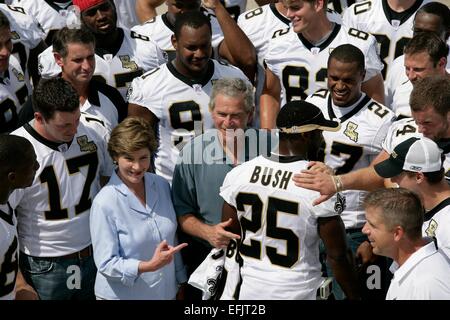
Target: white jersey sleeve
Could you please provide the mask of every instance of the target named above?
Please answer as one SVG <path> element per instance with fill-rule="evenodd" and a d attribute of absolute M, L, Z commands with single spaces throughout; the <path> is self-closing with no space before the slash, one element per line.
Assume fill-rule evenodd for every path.
<path fill-rule="evenodd" d="M 0 4 L 0 9 L 7 17 L 10 22 L 11 26 L 11 31 L 13 35 L 13 40 L 21 43 L 31 49 L 35 48 L 45 37 L 45 34 L 41 28 L 35 20 L 26 14 L 25 10 L 21 7 L 17 6 L 11 6 L 3 4 Z"/>
<path fill-rule="evenodd" d="M 212 38 L 211 40 L 214 51 L 218 51 L 217 50 L 220 44 L 223 40 L 224 36 L 219 23 L 216 16 L 212 10 L 208 9 L 206 9 L 202 7 L 201 10 L 210 20 L 212 31 Z"/>
<path fill-rule="evenodd" d="M 48 42 L 53 36 L 56 31 L 66 26 L 67 26 L 67 18 L 70 10 L 65 9 L 61 9 L 59 6 L 54 4 L 53 1 L 41 0 L 13 0 L 11 7 L 23 7 L 27 15 L 31 16 L 39 25 L 45 33 L 45 40 Z M 67 2 L 68 7 L 71 2 Z"/>
<path fill-rule="evenodd" d="M 283 29 L 289 27 L 289 19 L 281 15 L 273 5 L 265 5 L 264 6 L 244 12 L 239 17 L 237 22 L 239 26 L 250 40 L 255 47 L 258 57 L 261 66 L 268 49 L 268 44 L 273 35 L 276 30 Z"/>
<path fill-rule="evenodd" d="M 160 49 L 161 48 L 166 54 L 167 52 L 170 62 L 175 56 L 175 50 L 173 46 L 171 41 L 171 37 L 173 34 L 172 27 L 169 22 L 166 14 L 162 14 L 164 15 L 159 15 L 149 20 L 142 24 L 134 26 L 131 30 L 139 34 L 147 36 L 154 40 Z"/>
<path fill-rule="evenodd" d="M 384 67 L 380 59 L 378 52 L 378 45 L 376 40 L 374 36 L 370 35 L 367 40 L 368 46 L 367 50 L 364 52 L 365 56 L 365 61 L 366 73 L 364 81 L 368 81 L 375 76 L 381 73 Z M 351 34 L 351 30 L 349 30 L 349 34 Z"/>
<path fill-rule="evenodd" d="M 18 270 L 18 244 L 15 215 L 7 204 L 0 204 L 0 300 L 13 300 L 15 296 L 15 283 Z"/>
<path fill-rule="evenodd" d="M 366 74 L 364 80 L 365 82 L 378 74 L 380 74 L 384 67 L 380 59 L 378 52 L 378 45 L 375 37 L 369 33 L 350 27 L 348 29 L 345 23 L 342 27 L 347 35 L 347 42 L 359 48 L 363 53 L 365 57 L 365 62 Z M 344 42 L 340 43 L 344 45 Z"/>
<path fill-rule="evenodd" d="M 135 78 L 132 82 L 127 94 L 127 98 L 129 103 L 138 105 L 146 108 L 150 111 L 159 119 L 163 116 L 163 112 L 162 108 L 158 108 L 156 107 L 162 99 L 161 95 L 157 94 L 159 93 L 161 88 L 158 86 L 154 86 L 153 83 L 157 83 L 161 86 L 169 85 L 169 83 L 166 83 L 164 77 L 160 77 L 161 72 L 159 67 L 145 73 L 143 76 Z M 146 80 L 149 76 L 153 80 L 151 85 L 148 80 Z"/>
<path fill-rule="evenodd" d="M 385 82 L 385 100 L 386 106 L 392 109 L 393 96 L 394 96 L 396 89 L 404 83 L 408 81 L 408 77 L 406 75 L 404 64 L 404 55 L 401 55 L 394 60 L 390 66 L 390 71 L 387 75 Z"/>
<path fill-rule="evenodd" d="M 123 29 L 123 37 L 122 42 L 118 50 L 114 55 L 110 53 L 95 53 L 96 66 L 94 76 L 98 79 L 117 89 L 125 99 L 128 88 L 132 80 L 136 77 L 142 75 L 143 71 L 150 70 L 158 66 L 166 61 L 166 55 L 154 42 L 150 37 L 138 34 L 132 31 Z M 39 70 L 43 78 L 49 78 L 57 76 L 61 72 L 61 68 L 57 65 L 53 55 L 53 48 L 49 47 L 39 55 Z"/>
<path fill-rule="evenodd" d="M 136 0 L 114 0 L 116 7 L 118 22 L 117 22 L 120 27 L 130 28 L 136 25 L 141 24 L 137 16 L 136 9 Z"/>
<path fill-rule="evenodd" d="M 26 77 L 21 68 L 19 61 L 14 56 L 10 56 L 8 69 L 4 74 L 5 77 L 0 82 L 0 133 L 9 132 L 17 128 L 18 114 L 28 99 L 29 91 L 26 81 Z"/>
<path fill-rule="evenodd" d="M 50 46 L 38 55 L 38 71 L 42 78 L 47 79 L 55 77 L 59 74 L 61 73 L 61 68 L 57 64 L 54 57 L 53 52 L 53 48 L 54 47 Z"/>
<path fill-rule="evenodd" d="M 155 42 L 152 38 L 126 29 L 124 29 L 124 32 L 128 32 L 133 40 L 134 38 L 136 42 L 136 52 L 135 56 L 138 61 L 137 63 L 140 68 L 145 71 L 151 70 L 167 62 L 167 55 Z"/>
<path fill-rule="evenodd" d="M 247 6 L 247 0 L 224 0 L 223 2 L 225 7 L 229 13 L 232 18 L 236 20 L 239 15 L 243 12 L 244 12 Z"/>
<path fill-rule="evenodd" d="M 392 97 L 391 109 L 393 110 L 398 117 L 411 117 L 412 115 L 411 111 L 410 102 L 409 103 L 411 93 L 413 89 L 412 83 L 408 80 L 401 84 L 396 88 Z"/>
<path fill-rule="evenodd" d="M 415 137 L 420 137 L 423 135 L 418 132 L 417 126 L 414 120 L 410 118 L 405 118 L 394 122 L 390 127 L 388 131 L 385 139 L 382 144 L 383 149 L 389 154 L 391 154 L 396 146 L 402 142 L 410 138 Z"/>
<path fill-rule="evenodd" d="M 410 8 L 404 11 L 400 20 L 390 18 L 388 5 L 386 1 L 376 0 L 371 0 L 362 2 L 355 3 L 345 10 L 343 17 L 343 24 L 350 28 L 354 28 L 374 35 L 379 45 L 379 54 L 384 66 L 382 74 L 385 80 L 389 73 L 392 61 L 403 53 L 403 49 L 407 42 L 412 38 L 413 34 L 412 28 L 415 14 L 420 7 L 430 1 L 428 0 L 419 0 L 415 1 Z"/>

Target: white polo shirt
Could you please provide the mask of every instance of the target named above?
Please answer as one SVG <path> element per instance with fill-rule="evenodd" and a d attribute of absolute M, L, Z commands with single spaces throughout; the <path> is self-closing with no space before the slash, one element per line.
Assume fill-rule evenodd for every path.
<path fill-rule="evenodd" d="M 432 241 L 421 248 L 410 256 L 400 268 L 396 262 L 391 265 L 390 270 L 394 275 L 387 293 L 386 300 L 450 300 L 450 261 L 441 250 L 437 250 L 435 243 Z"/>

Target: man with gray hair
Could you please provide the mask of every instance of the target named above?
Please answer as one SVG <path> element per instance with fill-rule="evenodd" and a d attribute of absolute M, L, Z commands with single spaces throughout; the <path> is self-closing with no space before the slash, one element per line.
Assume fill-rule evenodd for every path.
<path fill-rule="evenodd" d="M 174 59 L 156 69 L 152 70 L 133 80 L 128 95 L 128 116 L 136 116 L 141 117 L 149 121 L 157 134 L 159 147 L 156 153 L 154 168 L 156 173 L 171 182 L 174 168 L 180 151 L 188 141 L 207 130 L 214 127 L 214 123 L 208 109 L 213 84 L 219 79 L 226 78 L 248 79 L 239 69 L 210 58 L 212 52 L 211 39 L 211 25 L 209 20 L 203 13 L 194 10 L 181 13 L 177 17 L 172 41 L 176 52 Z"/>
<path fill-rule="evenodd" d="M 263 146 L 259 139 L 257 130 L 247 128 L 247 124 L 251 121 L 254 109 L 253 87 L 245 80 L 237 78 L 223 78 L 214 82 L 209 107 L 215 128 L 207 131 L 189 142 L 182 150 L 174 170 L 172 189 L 173 202 L 181 230 L 187 238 L 182 240 L 189 243 L 183 256 L 190 275 L 204 259 L 213 247 L 222 248 L 235 244 L 234 240 L 240 237 L 224 229 L 230 225 L 230 221 L 221 222 L 221 216 L 223 200 L 219 195 L 220 188 L 227 173 L 239 164 L 256 156 L 261 152 L 259 145 Z M 201 295 L 200 291 L 190 287 L 193 291 L 187 294 L 187 299 L 200 299 Z"/>

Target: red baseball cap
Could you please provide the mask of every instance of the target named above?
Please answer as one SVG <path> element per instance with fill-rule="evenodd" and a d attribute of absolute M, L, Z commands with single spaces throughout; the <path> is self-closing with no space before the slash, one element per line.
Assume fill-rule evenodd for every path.
<path fill-rule="evenodd" d="M 82 12 L 90 8 L 107 1 L 108 0 L 73 0 L 73 5 L 77 6 L 80 8 L 80 12 Z"/>

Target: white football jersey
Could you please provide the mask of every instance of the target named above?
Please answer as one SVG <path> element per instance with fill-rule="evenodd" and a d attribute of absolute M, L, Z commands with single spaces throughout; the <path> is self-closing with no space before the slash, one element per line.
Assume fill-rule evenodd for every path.
<path fill-rule="evenodd" d="M 336 174 L 344 174 L 358 169 L 367 167 L 382 150 L 382 144 L 387 132 L 393 121 L 394 115 L 388 108 L 380 104 L 363 93 L 361 97 L 356 103 L 351 106 L 343 107 L 336 107 L 332 101 L 331 95 L 327 89 L 321 89 L 305 100 L 315 105 L 321 109 L 326 118 L 331 119 L 338 119 L 341 123 L 341 127 L 339 131 L 334 132 L 324 131 L 323 136 L 325 141 L 324 156 L 323 162 L 333 169 L 334 169 Z M 341 216 L 346 228 L 357 228 L 362 227 L 366 220 L 364 210 L 362 204 L 367 192 L 358 190 L 349 190 L 343 192 L 347 201 L 347 205 Z"/>
<path fill-rule="evenodd" d="M 413 36 L 413 24 L 415 13 L 422 6 L 430 0 L 417 0 L 413 6 L 405 12 L 401 20 L 389 20 L 389 7 L 386 0 L 371 0 L 353 4 L 347 9 L 343 15 L 343 24 L 349 28 L 351 27 L 363 31 L 367 32 L 375 36 L 380 47 L 379 51 L 384 67 L 382 74 L 384 79 L 389 72 L 389 68 L 394 59 L 403 54 L 403 48 Z"/>
<path fill-rule="evenodd" d="M 122 32 L 121 40 L 116 47 L 114 52 L 108 52 L 100 48 L 96 48 L 95 53 L 95 57 L 96 65 L 94 74 L 94 78 L 118 89 L 124 99 L 126 98 L 126 93 L 131 82 L 134 78 L 140 76 L 144 72 L 152 69 L 166 62 L 166 58 L 164 52 L 149 37 L 138 34 L 136 32 L 124 29 L 120 29 Z M 49 47 L 39 55 L 39 72 L 43 78 L 48 78 L 55 77 L 61 73 L 61 69 L 56 63 L 53 53 L 53 47 Z"/>
<path fill-rule="evenodd" d="M 31 122 L 11 133 L 26 138 L 33 144 L 40 167 L 31 186 L 27 188 L 14 191 L 10 198 L 10 203 L 17 213 L 20 250 L 29 255 L 37 257 L 57 257 L 76 252 L 90 245 L 91 241 L 89 227 L 89 212 L 92 200 L 100 189 L 100 176 L 111 176 L 113 168 L 112 162 L 107 150 L 107 142 L 109 138 L 109 133 L 98 118 L 82 114 L 76 135 L 70 144 L 65 143 L 59 144 L 47 140 L 38 134 L 33 128 Z"/>
<path fill-rule="evenodd" d="M 26 13 L 37 21 L 45 33 L 45 40 L 48 45 L 50 45 L 55 32 L 67 25 L 67 20 L 68 12 L 67 8 L 71 5 L 71 1 L 67 3 L 67 7 L 62 8 L 51 1 L 45 0 L 13 0 L 11 7 L 19 6 L 24 8 Z"/>
<path fill-rule="evenodd" d="M 382 144 L 383 149 L 389 154 L 391 154 L 396 146 L 402 142 L 410 138 L 415 137 L 419 138 L 423 136 L 422 134 L 418 132 L 418 128 L 413 118 L 405 118 L 394 122 L 391 126 L 388 131 L 385 139 Z"/>
<path fill-rule="evenodd" d="M 385 82 L 385 98 L 386 106 L 390 107 L 392 103 L 394 94 L 399 87 L 406 82 L 408 82 L 408 78 L 406 74 L 404 63 L 404 55 L 401 55 L 393 61 L 390 67 L 390 71 L 387 75 Z M 450 52 L 447 58 L 447 62 L 446 69 L 450 74 Z M 450 42 L 450 38 L 447 43 L 449 46 Z"/>
<path fill-rule="evenodd" d="M 0 79 L 0 133 L 13 131 L 16 127 L 18 118 L 18 114 L 27 100 L 28 99 L 29 91 L 25 80 L 25 75 L 21 68 L 18 60 L 14 56 L 10 56 L 9 65 L 8 69 Z"/>
<path fill-rule="evenodd" d="M 10 300 L 14 299 L 15 293 L 14 291 L 16 278 L 18 269 L 18 241 L 16 225 L 16 218 L 12 209 L 8 203 L 0 206 L 0 300 Z"/>
<path fill-rule="evenodd" d="M 213 128 L 213 122 L 208 108 L 213 82 L 218 79 L 225 77 L 247 79 L 245 75 L 237 68 L 214 60 L 210 60 L 207 73 L 204 78 L 195 80 L 187 78 L 178 72 L 170 62 L 144 74 L 133 81 L 129 91 L 128 102 L 147 108 L 159 119 L 158 125 L 159 145 L 155 160 L 156 173 L 171 182 L 174 168 L 180 150 L 190 139 L 208 129 Z"/>
<path fill-rule="evenodd" d="M 340 45 L 350 43 L 361 49 L 365 56 L 366 72 L 365 80 L 368 80 L 380 72 L 383 66 L 377 54 L 377 44 L 375 38 L 367 33 L 352 28 L 348 29 L 341 25 L 335 24 L 333 29 L 327 40 L 317 47 L 314 46 L 300 34 L 294 32 L 290 29 L 278 30 L 275 38 L 270 41 L 269 48 L 265 61 L 269 69 L 279 78 L 282 89 L 282 98 L 281 105 L 294 99 L 304 99 L 319 89 L 326 88 L 327 68 L 327 64 L 330 53 L 334 48 Z"/>
<path fill-rule="evenodd" d="M 425 213 L 422 229 L 423 236 L 430 237 L 435 237 L 437 240 L 438 247 L 444 251 L 446 255 L 450 258 L 450 198 L 447 198 L 439 204 L 436 207 Z"/>
<path fill-rule="evenodd" d="M 279 160 L 260 156 L 236 167 L 227 174 L 219 193 L 227 203 L 236 208 L 242 231 L 239 252 L 243 260 L 241 271 L 242 281 L 238 299 L 259 300 L 316 299 L 316 291 L 322 280 L 321 265 L 319 259 L 319 247 L 318 218 L 338 215 L 345 204 L 343 198 L 338 194 L 339 202 L 330 200 L 313 207 L 311 200 L 318 197 L 318 192 L 297 187 L 292 180 L 293 175 L 307 168 L 309 162 L 298 157 L 284 157 Z"/>
<path fill-rule="evenodd" d="M 415 137 L 423 137 L 422 133 L 418 133 L 418 128 L 413 118 L 404 118 L 394 122 L 391 126 L 388 131 L 385 139 L 382 144 L 383 149 L 389 154 L 391 154 L 396 146 L 402 142 L 410 138 Z M 443 165 L 446 175 L 447 183 L 448 181 L 450 185 L 450 153 L 448 149 L 441 146 L 445 155 L 445 159 Z M 440 145 L 439 141 L 437 145 Z"/>
<path fill-rule="evenodd" d="M 131 30 L 135 32 L 149 37 L 154 40 L 159 47 L 167 53 L 169 62 L 175 58 L 175 50 L 171 41 L 171 37 L 174 33 L 174 27 L 169 20 L 166 13 L 153 18 L 144 23 L 145 24 L 135 26 Z M 212 47 L 217 49 L 224 37 L 219 24 L 215 16 L 204 9 L 203 8 L 203 13 L 209 17 L 210 19 L 212 30 Z"/>
<path fill-rule="evenodd" d="M 12 54 L 19 60 L 21 67 L 25 74 L 28 87 L 31 89 L 27 67 L 30 50 L 34 48 L 45 38 L 45 34 L 41 27 L 31 17 L 27 15 L 22 7 L 6 5 L 7 4 L 0 4 L 0 11 L 5 14 L 9 21 L 10 22 L 13 46 Z"/>
<path fill-rule="evenodd" d="M 243 31 L 255 47 L 258 59 L 255 101 L 257 108 L 257 112 L 259 109 L 259 100 L 262 93 L 265 75 L 264 66 L 264 60 L 267 53 L 270 40 L 275 37 L 279 31 L 288 28 L 290 25 L 290 20 L 279 12 L 276 8 L 275 3 L 271 3 L 243 13 L 239 16 L 238 23 L 239 26 Z M 327 11 L 327 15 L 330 20 L 331 21 L 340 23 L 340 15 L 332 11 Z M 259 111 L 254 119 L 256 126 L 259 126 Z"/>
<path fill-rule="evenodd" d="M 277 30 L 288 28 L 290 24 L 290 20 L 279 12 L 273 3 L 242 13 L 239 17 L 237 23 L 255 47 L 258 60 L 256 84 L 255 102 L 257 109 L 254 120 L 256 126 L 259 126 L 259 100 L 261 95 L 264 82 L 264 59 L 268 49 L 269 41 Z"/>
<path fill-rule="evenodd" d="M 222 2 L 229 13 L 233 19 L 237 20 L 237 19 L 241 13 L 242 13 L 246 10 L 247 4 L 247 0 L 223 0 Z"/>
<path fill-rule="evenodd" d="M 337 12 L 338 13 L 342 14 L 346 9 L 356 2 L 360 2 L 365 0 L 328 0 L 328 4 L 327 5 L 328 9 L 330 9 Z"/>
<path fill-rule="evenodd" d="M 130 29 L 134 26 L 140 24 L 139 20 L 136 13 L 136 0 L 114 0 L 116 8 L 117 16 L 117 20 L 118 26 Z"/>
<path fill-rule="evenodd" d="M 281 29 L 287 29 L 290 25 L 290 20 L 279 12 L 276 8 L 274 2 L 255 9 L 247 11 L 241 14 L 238 19 L 238 24 L 239 26 L 250 40 L 255 47 L 258 57 L 258 61 L 260 65 L 263 65 L 263 60 L 267 52 L 270 39 L 274 37 L 274 32 Z"/>
<path fill-rule="evenodd" d="M 397 87 L 392 97 L 392 101 L 390 107 L 390 108 L 397 116 L 402 117 L 411 117 L 411 110 L 409 101 L 411 93 L 413 89 L 412 83 L 407 79 L 406 83 L 402 83 L 399 87 Z"/>
<path fill-rule="evenodd" d="M 88 98 L 83 105 L 79 106 L 81 111 L 99 118 L 110 133 L 127 115 L 127 105 L 118 90 L 102 82 L 94 80 L 89 81 L 89 94 Z"/>

